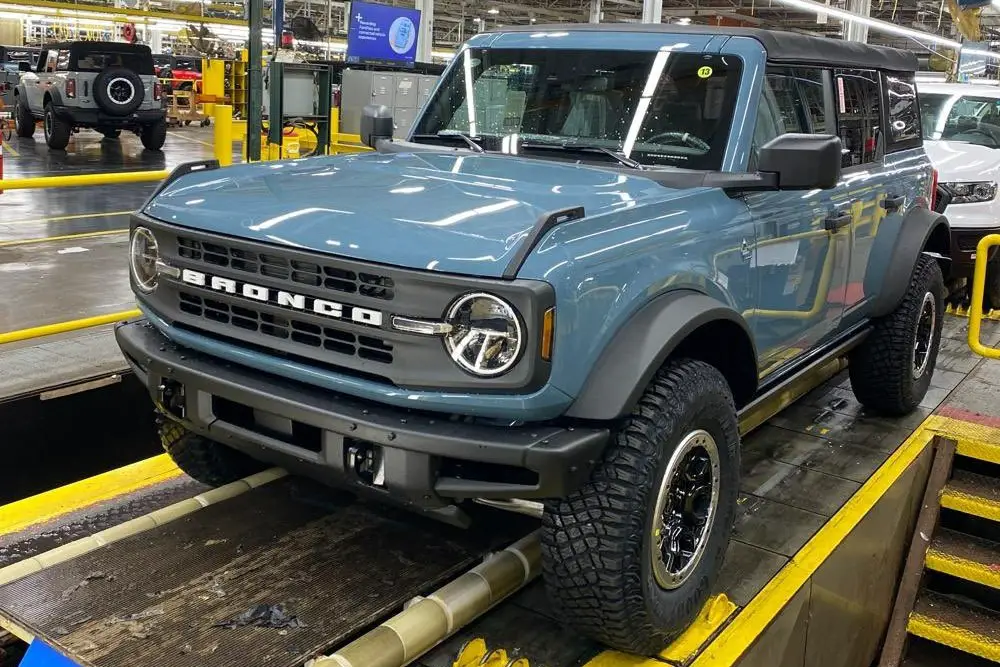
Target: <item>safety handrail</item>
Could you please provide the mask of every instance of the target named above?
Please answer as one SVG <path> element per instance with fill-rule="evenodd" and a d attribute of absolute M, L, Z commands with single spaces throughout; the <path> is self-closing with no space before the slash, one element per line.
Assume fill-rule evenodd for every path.
<path fill-rule="evenodd" d="M 984 345 L 981 341 L 981 325 L 983 317 L 983 304 L 987 266 L 991 249 L 1000 245 L 1000 234 L 991 234 L 982 238 L 977 245 L 970 307 L 969 312 L 968 345 L 975 354 L 991 359 L 1000 359 L 1000 349 L 995 349 Z"/>

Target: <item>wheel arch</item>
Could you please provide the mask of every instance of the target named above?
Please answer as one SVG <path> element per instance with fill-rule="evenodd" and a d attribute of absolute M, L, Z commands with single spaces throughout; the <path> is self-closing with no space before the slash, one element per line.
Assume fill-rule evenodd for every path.
<path fill-rule="evenodd" d="M 894 311 L 903 299 L 918 259 L 921 254 L 928 254 L 935 258 L 941 268 L 943 276 L 948 277 L 951 266 L 951 235 L 950 224 L 945 216 L 925 208 L 912 208 L 904 218 L 901 231 L 889 256 L 882 287 L 873 302 L 871 316 L 882 317 Z"/>
<path fill-rule="evenodd" d="M 722 301 L 695 290 L 679 289 L 655 297 L 634 314 L 616 334 L 591 370 L 582 390 L 565 415 L 570 417 L 595 420 L 608 420 L 621 417 L 630 413 L 654 375 L 668 359 L 686 357 L 703 361 L 719 369 L 728 382 L 738 409 L 750 402 L 757 391 L 758 373 L 756 347 L 748 324 L 742 316 Z"/>

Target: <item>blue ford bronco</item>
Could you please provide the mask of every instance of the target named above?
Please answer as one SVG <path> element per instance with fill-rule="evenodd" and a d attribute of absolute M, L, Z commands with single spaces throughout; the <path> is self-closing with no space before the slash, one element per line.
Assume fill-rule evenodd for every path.
<path fill-rule="evenodd" d="M 935 174 L 923 149 L 912 53 L 847 42 L 749 29 L 601 24 L 513 28 L 477 35 L 460 49 L 405 140 L 393 140 L 393 120 L 384 106 L 365 109 L 361 136 L 374 152 L 215 169 L 211 163 L 181 167 L 131 219 L 130 275 L 144 318 L 117 327 L 118 342 L 161 413 L 162 444 L 182 469 L 203 482 L 221 485 L 269 464 L 457 524 L 467 523 L 471 501 L 522 501 L 542 507 L 543 573 L 553 605 L 575 628 L 617 649 L 654 654 L 689 624 L 714 588 L 734 522 L 740 474 L 740 419 L 821 364 L 846 355 L 854 393 L 869 410 L 890 416 L 912 412 L 926 392 L 938 353 L 950 234 L 947 220 L 935 210 Z"/>

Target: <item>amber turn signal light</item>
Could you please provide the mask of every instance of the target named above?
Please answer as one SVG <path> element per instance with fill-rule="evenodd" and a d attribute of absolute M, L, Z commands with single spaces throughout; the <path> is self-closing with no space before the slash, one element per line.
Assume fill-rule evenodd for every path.
<path fill-rule="evenodd" d="M 554 308 L 550 308 L 544 313 L 541 341 L 541 358 L 546 361 L 551 361 L 554 332 Z"/>

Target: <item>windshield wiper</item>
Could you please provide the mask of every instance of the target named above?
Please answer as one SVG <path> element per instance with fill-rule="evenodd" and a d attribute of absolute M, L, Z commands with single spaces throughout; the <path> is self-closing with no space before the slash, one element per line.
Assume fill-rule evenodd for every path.
<path fill-rule="evenodd" d="M 458 138 L 464 141 L 470 149 L 477 153 L 482 153 L 486 151 L 482 147 L 466 134 L 456 131 L 447 130 L 432 134 L 426 134 L 414 135 L 413 139 L 434 139 L 449 138 L 453 137 Z"/>
<path fill-rule="evenodd" d="M 595 152 L 604 154 L 612 158 L 622 165 L 635 170 L 645 170 L 644 165 L 630 158 L 621 152 L 603 147 L 595 146 L 576 145 L 567 143 L 522 143 L 520 148 L 529 149 L 549 149 L 562 150 L 572 152 Z"/>

